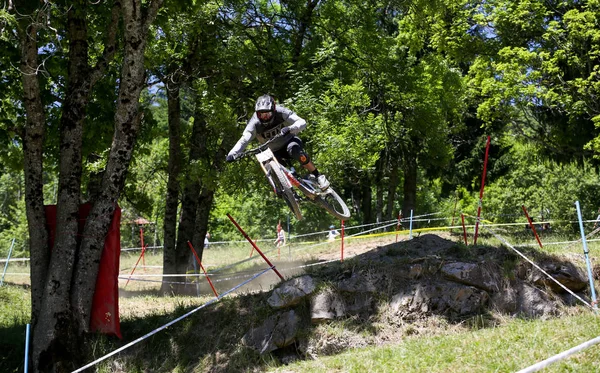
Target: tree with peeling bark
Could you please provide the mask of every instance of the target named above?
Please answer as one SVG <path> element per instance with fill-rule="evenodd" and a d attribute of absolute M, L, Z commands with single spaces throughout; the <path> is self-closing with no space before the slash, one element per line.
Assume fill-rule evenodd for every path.
<path fill-rule="evenodd" d="M 146 84 L 145 53 L 150 28 L 163 1 L 117 0 L 104 4 L 79 0 L 71 2 L 34 2 L 17 0 L 7 2 L 8 13 L 14 17 L 14 36 L 21 53 L 20 69 L 23 92 L 22 105 L 26 115 L 21 131 L 24 154 L 26 205 L 30 239 L 32 294 L 32 366 L 35 371 L 70 371 L 82 364 L 77 358 L 89 329 L 92 302 L 104 241 L 124 183 L 141 120 L 139 108 L 140 93 Z M 116 54 L 120 57 L 120 76 L 117 87 L 113 87 L 115 103 L 112 140 L 98 194 L 94 199 L 81 239 L 77 238 L 78 212 L 82 197 L 83 137 L 88 128 L 87 110 L 94 95 L 94 87 L 105 75 Z M 46 128 L 53 123 L 50 113 L 58 112 L 59 149 L 58 168 L 60 174 L 57 198 L 57 230 L 50 256 L 43 193 L 44 156 L 51 152 L 46 147 Z M 50 71 L 53 66 L 58 66 L 55 76 Z"/>

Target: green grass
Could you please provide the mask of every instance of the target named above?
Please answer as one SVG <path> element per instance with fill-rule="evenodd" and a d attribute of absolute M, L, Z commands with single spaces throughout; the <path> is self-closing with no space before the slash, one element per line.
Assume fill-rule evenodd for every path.
<path fill-rule="evenodd" d="M 571 309 L 571 314 L 555 319 L 529 321 L 499 317 L 494 327 L 482 328 L 465 322 L 461 327 L 438 331 L 435 335 L 421 333 L 417 328 L 404 330 L 398 344 L 350 350 L 342 354 L 281 366 L 272 355 L 262 356 L 240 345 L 241 338 L 252 323 L 258 323 L 269 311 L 264 294 L 229 296 L 99 365 L 99 372 L 115 372 L 120 365 L 121 371 L 134 372 L 154 371 L 161 372 L 249 371 L 316 372 L 514 372 L 600 335 L 600 316 L 584 308 Z M 127 287 L 130 297 L 120 299 L 121 327 L 125 338 L 121 341 L 103 335 L 92 341 L 93 358 L 98 358 L 191 310 L 208 301 L 214 297 L 159 297 L 155 291 L 145 291 L 145 286 L 132 281 Z M 18 286 L 0 286 L 0 372 L 22 372 L 25 331 L 25 324 L 29 322 L 30 302 L 28 289 Z M 600 372 L 600 345 L 596 345 L 548 368 L 543 372 Z M 249 256 L 250 244 L 244 243 L 228 247 L 215 245 L 205 251 L 203 261 L 209 270 L 241 261 Z M 569 260 L 577 259 L 581 265 L 582 245 L 545 245 L 543 250 L 536 246 L 518 247 L 524 244 L 537 244 L 534 238 L 526 237 L 507 240 L 534 258 L 545 255 L 569 255 Z M 292 260 L 309 260 L 327 254 L 333 257 L 339 253 L 340 241 L 317 246 L 294 243 L 289 248 Z M 144 257 L 147 268 L 138 267 L 134 273 L 161 273 L 162 269 L 149 267 L 162 265 L 162 251 L 149 250 Z M 325 336 L 344 338 L 346 329 L 357 327 L 353 321 L 342 320 L 322 326 Z M 140 255 L 139 251 L 121 253 L 121 276 L 128 276 Z M 501 244 L 494 236 L 484 235 L 478 239 L 478 252 L 485 252 L 487 247 L 497 247 Z M 352 260 L 316 267 L 332 273 L 339 271 L 340 267 L 352 265 Z M 590 242 L 588 246 L 594 264 L 600 259 L 600 243 Z M 274 262 L 278 254 L 269 242 L 258 244 Z M 578 239 L 557 235 L 542 238 L 542 242 L 556 242 Z M 259 259 L 231 268 L 232 272 L 242 271 L 263 260 Z M 468 247 L 460 245 L 455 248 L 468 257 L 473 246 L 471 234 Z M 281 261 L 288 261 L 288 247 L 282 247 Z M 368 239 L 356 238 L 345 242 L 368 243 Z M 20 273 L 29 270 L 27 264 L 16 267 Z M 357 330 L 368 334 L 378 331 L 374 328 Z M 390 243 L 394 242 L 394 234 L 385 237 Z M 305 333 L 313 333 L 308 325 Z M 462 236 L 454 239 L 462 243 Z M 122 290 L 125 281 L 119 281 Z"/>
<path fill-rule="evenodd" d="M 31 306 L 29 290 L 19 286 L 3 285 L 0 289 L 0 372 L 22 372 L 24 365 L 24 354 L 25 344 L 26 324 L 30 323 L 30 310 Z"/>
<path fill-rule="evenodd" d="M 527 321 L 518 319 L 510 320 L 504 326 L 456 334 L 431 337 L 410 337 L 399 344 L 380 347 L 372 347 L 361 349 L 354 349 L 338 355 L 319 358 L 318 360 L 297 362 L 271 371 L 300 372 L 441 372 L 515 372 L 594 338 L 600 336 L 600 318 L 587 310 L 579 315 L 547 320 L 539 320 Z M 600 370 L 600 345 L 596 345 L 552 365 L 543 372 L 596 372 Z"/>

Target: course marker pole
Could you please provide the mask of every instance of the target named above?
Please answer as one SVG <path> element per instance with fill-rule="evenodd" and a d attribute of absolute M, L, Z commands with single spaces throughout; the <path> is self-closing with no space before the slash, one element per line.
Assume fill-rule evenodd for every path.
<path fill-rule="evenodd" d="M 266 262 L 280 278 L 283 282 L 285 280 L 284 278 L 275 267 L 262 252 L 258 247 L 250 238 L 229 213 L 226 214 L 230 220 L 242 234 L 246 239 L 261 256 Z"/>
<path fill-rule="evenodd" d="M 30 324 L 26 324 L 26 335 L 25 348 L 24 367 L 24 373 L 28 373 L 29 352 L 30 330 Z"/>
<path fill-rule="evenodd" d="M 540 248 L 543 248 L 543 246 L 537 233 L 535 226 L 532 221 L 524 205 L 522 205 L 522 208 L 525 214 L 529 224 L 534 234 L 536 239 L 539 244 Z"/>
<path fill-rule="evenodd" d="M 468 246 L 467 238 L 466 225 L 465 227 L 464 215 L 465 214 L 461 213 L 462 226 L 463 230 L 463 234 L 465 245 Z"/>
<path fill-rule="evenodd" d="M 344 227 L 344 222 L 345 221 L 341 220 L 341 262 L 343 262 L 344 256 L 344 231 L 345 225 Z"/>
<path fill-rule="evenodd" d="M 3 272 L 2 277 L 0 280 L 0 286 L 2 286 L 3 282 L 7 269 L 10 259 L 14 245 L 15 241 L 15 238 L 13 238 L 9 251 L 8 255 L 4 268 Z"/>
<path fill-rule="evenodd" d="M 579 201 L 575 201 L 579 222 L 580 230 L 586 263 L 591 292 L 592 299 L 592 303 L 594 310 L 598 311 L 598 306 L 595 293 L 594 282 L 589 256 L 589 252 L 585 235 L 584 230 L 581 211 Z"/>
<path fill-rule="evenodd" d="M 140 233 L 141 245 L 143 249 L 142 252 L 142 264 L 145 268 L 145 257 L 144 252 L 145 254 L 145 249 L 147 245 L 144 245 L 144 239 L 143 228 L 140 227 Z"/>
<path fill-rule="evenodd" d="M 478 230 L 480 219 L 480 215 L 482 207 L 482 202 L 484 190 L 486 173 L 490 142 L 490 136 L 487 137 L 485 156 L 484 161 L 484 165 L 481 184 L 477 215 L 476 222 L 474 238 L 474 246 L 477 242 Z"/>
<path fill-rule="evenodd" d="M 140 255 L 135 265 L 132 270 L 128 279 L 125 286 L 126 287 L 130 280 L 136 268 L 139 263 L 140 259 L 142 259 L 144 255 L 145 251 L 145 247 L 142 247 L 142 250 Z"/>
<path fill-rule="evenodd" d="M 194 255 L 197 262 L 200 266 L 204 274 L 208 281 L 211 288 L 212 288 L 213 292 L 218 299 L 220 297 L 219 296 L 213 285 L 213 284 L 209 277 L 198 256 L 196 251 L 190 241 L 188 240 L 187 242 L 189 247 Z"/>

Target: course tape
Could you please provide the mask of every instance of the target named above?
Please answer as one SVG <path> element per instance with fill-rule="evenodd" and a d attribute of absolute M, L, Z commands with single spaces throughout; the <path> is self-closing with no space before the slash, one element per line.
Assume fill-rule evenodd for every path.
<path fill-rule="evenodd" d="M 519 251 L 517 249 L 501 236 L 497 234 L 492 230 L 482 223 L 481 226 L 486 229 L 499 240 L 502 242 L 527 261 L 562 288 L 590 308 L 593 308 L 592 305 L 577 295 L 572 291 L 565 286 L 544 270 L 531 260 Z"/>
<path fill-rule="evenodd" d="M 531 366 L 518 371 L 517 373 L 531 373 L 536 372 L 542 369 L 555 362 L 563 359 L 573 354 L 583 350 L 596 344 L 600 342 L 600 336 L 590 340 L 570 349 L 553 356 L 547 359 L 537 363 Z"/>
<path fill-rule="evenodd" d="M 100 362 L 132 346 L 159 332 L 191 315 L 199 310 L 208 306 L 218 301 L 225 296 L 231 293 L 237 289 L 250 282 L 272 269 L 271 266 L 251 278 L 237 285 L 231 289 L 223 293 L 217 298 L 213 299 L 206 303 L 177 318 L 166 324 L 117 349 L 106 355 L 72 372 L 73 373 L 80 372 L 95 365 Z"/>

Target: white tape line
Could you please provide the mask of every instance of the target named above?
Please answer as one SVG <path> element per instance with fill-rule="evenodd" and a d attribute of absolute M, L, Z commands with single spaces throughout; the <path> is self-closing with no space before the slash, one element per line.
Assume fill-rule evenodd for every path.
<path fill-rule="evenodd" d="M 11 262 L 15 261 L 19 262 L 20 261 L 30 261 L 30 258 L 11 258 L 9 261 Z M 3 263 L 8 261 L 7 259 L 0 259 L 0 263 Z"/>
<path fill-rule="evenodd" d="M 267 268 L 250 279 L 241 283 L 237 285 L 233 288 L 223 293 L 218 297 L 177 318 L 166 324 L 156 329 L 108 354 L 78 369 L 73 371 L 72 373 L 80 372 L 88 368 L 93 366 L 102 361 L 140 342 L 157 333 L 178 322 L 196 312 L 201 309 L 218 301 L 226 295 L 228 294 L 272 269 L 273 268 Z"/>
<path fill-rule="evenodd" d="M 563 352 L 549 358 L 543 361 L 537 363 L 531 366 L 518 371 L 517 373 L 529 373 L 536 372 L 542 369 L 555 362 L 563 359 L 575 353 L 587 348 L 600 342 L 600 336 L 595 338 Z"/>
<path fill-rule="evenodd" d="M 519 251 L 506 240 L 502 237 L 498 235 L 492 230 L 482 223 L 481 227 L 486 229 L 493 235 L 502 242 L 510 248 L 540 271 L 566 291 L 586 305 L 591 308 L 594 308 L 590 304 L 576 294 L 561 283 L 531 260 Z"/>

